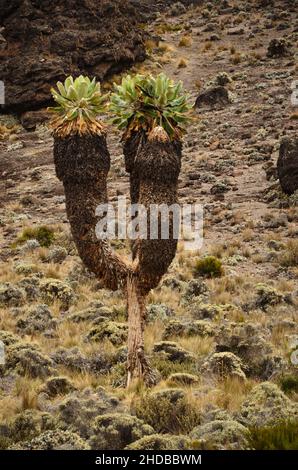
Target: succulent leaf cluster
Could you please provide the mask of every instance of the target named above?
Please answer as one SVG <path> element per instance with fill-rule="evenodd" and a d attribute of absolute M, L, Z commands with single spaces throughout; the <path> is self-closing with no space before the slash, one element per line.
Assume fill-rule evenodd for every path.
<path fill-rule="evenodd" d="M 54 132 L 57 136 L 64 137 L 73 134 L 102 134 L 104 127 L 98 117 L 104 110 L 104 103 L 106 96 L 102 95 L 100 84 L 95 78 L 92 81 L 86 76 L 81 75 L 75 79 L 71 76 L 67 77 L 64 83 L 60 82 L 57 83 L 57 90 L 53 88 L 50 90 L 57 106 L 48 109 L 55 115 L 51 121 L 51 126 Z"/>
<path fill-rule="evenodd" d="M 191 107 L 188 102 L 188 96 L 184 93 L 182 82 L 175 83 L 162 72 L 157 77 L 140 75 L 130 76 L 123 77 L 121 85 L 114 84 L 115 91 L 110 98 L 110 110 L 114 116 L 112 121 L 120 130 L 124 130 L 124 139 L 128 138 L 133 131 L 138 131 L 142 130 L 149 134 L 156 126 L 162 127 L 171 139 L 180 139 L 186 131 L 185 128 L 190 119 L 190 113 Z"/>

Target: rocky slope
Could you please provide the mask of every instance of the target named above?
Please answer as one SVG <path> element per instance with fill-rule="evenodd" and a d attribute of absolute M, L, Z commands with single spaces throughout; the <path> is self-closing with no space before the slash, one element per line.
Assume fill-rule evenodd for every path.
<path fill-rule="evenodd" d="M 124 389 L 127 330 L 125 300 L 119 292 L 112 294 L 100 288 L 96 279 L 82 267 L 69 233 L 62 188 L 55 176 L 52 158 L 52 139 L 45 126 L 38 126 L 34 132 L 27 133 L 12 116 L 1 116 L 0 192 L 1 212 L 0 340 L 5 344 L 6 362 L 0 369 L 0 446 L 25 449 L 79 448 L 116 449 L 239 449 L 264 447 L 264 425 L 268 447 L 278 435 L 296 435 L 291 442 L 278 442 L 277 447 L 297 448 L 298 382 L 295 355 L 298 339 L 297 316 L 298 289 L 297 192 L 290 196 L 283 194 L 276 178 L 276 164 L 282 137 L 291 139 L 297 135 L 297 110 L 291 102 L 291 84 L 297 75 L 297 27 L 293 2 L 208 2 L 187 10 L 182 3 L 173 5 L 146 27 L 152 37 L 161 36 L 161 42 L 146 41 L 147 59 L 132 70 L 158 72 L 162 69 L 175 79 L 182 79 L 193 100 L 197 101 L 196 114 L 185 141 L 183 163 L 179 188 L 181 202 L 204 204 L 204 244 L 199 253 L 187 252 L 181 242 L 175 261 L 160 287 L 149 295 L 146 348 L 154 367 L 160 372 L 160 382 L 152 390 Z M 118 134 L 110 129 L 109 144 L 113 163 L 109 181 L 110 199 L 128 193 L 128 181 Z M 224 270 L 219 277 L 204 278 L 196 263 L 208 254 L 219 259 Z M 114 245 L 120 253 L 128 253 L 127 244 L 117 240 Z M 37 230 L 46 224 L 48 231 Z"/>
<path fill-rule="evenodd" d="M 43 0 L 38 2 L 22 1 L 14 2 L 2 0 L 0 7 L 0 23 L 3 27 L 0 55 L 0 75 L 6 86 L 6 108 L 21 111 L 40 108 L 48 103 L 50 87 L 58 80 L 69 74 L 76 75 L 82 73 L 94 75 L 102 79 L 128 67 L 136 61 L 141 61 L 146 57 L 143 43 L 144 33 L 139 27 L 140 13 L 129 1 L 100 1 L 76 2 L 72 0 L 63 1 L 59 0 L 51 1 Z"/>

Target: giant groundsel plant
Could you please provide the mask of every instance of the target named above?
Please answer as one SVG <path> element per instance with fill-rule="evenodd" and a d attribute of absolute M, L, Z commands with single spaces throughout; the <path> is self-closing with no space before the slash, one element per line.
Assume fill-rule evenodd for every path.
<path fill-rule="evenodd" d="M 129 385 L 133 379 L 141 379 L 150 384 L 156 379 L 144 352 L 144 332 L 146 317 L 146 298 L 151 289 L 157 286 L 170 265 L 176 253 L 177 241 L 173 235 L 173 217 L 169 218 L 169 239 L 137 239 L 132 244 L 132 261 L 122 259 L 113 251 L 107 239 L 98 239 L 95 231 L 97 223 L 96 208 L 108 202 L 107 189 L 107 180 L 110 167 L 110 157 L 106 140 L 107 129 L 101 121 L 100 117 L 104 109 L 104 100 L 97 82 L 81 76 L 74 80 L 70 76 L 63 83 L 57 83 L 57 90 L 51 90 L 57 106 L 51 109 L 54 116 L 51 122 L 54 139 L 54 159 L 57 177 L 62 181 L 64 186 L 67 214 L 78 253 L 86 267 L 100 278 L 104 287 L 113 290 L 121 289 L 126 293 L 127 301 L 128 325 L 127 381 Z M 132 202 L 142 204 L 148 211 L 147 232 L 150 233 L 151 203 L 171 206 L 178 202 L 177 195 L 178 178 L 181 165 L 182 136 L 189 118 L 189 106 L 181 83 L 176 84 L 163 74 L 156 77 L 146 76 L 126 77 L 111 96 L 110 109 L 114 116 L 113 121 L 123 132 L 123 146 L 126 168 L 130 175 L 130 193 Z M 161 221 L 158 213 L 155 221 L 159 226 Z"/>

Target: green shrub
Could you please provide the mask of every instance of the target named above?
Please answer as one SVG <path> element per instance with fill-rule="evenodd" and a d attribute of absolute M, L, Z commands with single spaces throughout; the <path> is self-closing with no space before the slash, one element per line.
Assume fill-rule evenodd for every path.
<path fill-rule="evenodd" d="M 40 246 L 45 247 L 49 247 L 52 243 L 53 242 L 55 237 L 54 232 L 53 230 L 46 226 L 40 226 L 38 227 L 28 227 L 24 229 L 22 233 L 18 236 L 17 243 L 17 244 L 21 244 L 24 243 L 29 240 L 36 239 L 40 245 Z"/>
<path fill-rule="evenodd" d="M 213 256 L 207 256 L 203 258 L 196 261 L 193 272 L 195 277 L 203 276 L 206 277 L 220 277 L 223 273 L 224 271 L 222 266 L 222 262 L 217 258 Z"/>
<path fill-rule="evenodd" d="M 296 393 L 294 392 L 298 393 L 298 375 L 285 375 L 287 376 L 283 376 L 280 380 L 280 386 L 283 391 L 288 394 L 291 394 L 292 392 Z"/>
<path fill-rule="evenodd" d="M 157 392 L 146 394 L 136 401 L 134 405 L 134 410 L 137 416 L 145 422 L 152 426 L 157 433 L 185 434 L 189 433 L 192 429 L 200 423 L 200 414 L 194 402 L 188 399 L 182 389 L 165 389 Z"/>
<path fill-rule="evenodd" d="M 93 434 L 89 442 L 92 449 L 100 450 L 115 449 L 119 450 L 136 441 L 146 436 L 154 433 L 154 430 L 147 424 L 140 420 L 135 416 L 123 413 L 107 413 L 109 414 L 104 414 L 95 418 L 92 428 Z"/>
<path fill-rule="evenodd" d="M 298 450 L 298 421 L 293 421 L 291 422 L 285 422 L 272 426 L 268 426 L 260 428 L 256 427 L 250 429 L 250 447 L 256 450 Z"/>
<path fill-rule="evenodd" d="M 159 371 L 163 379 L 167 379 L 171 374 L 176 373 L 185 373 L 196 374 L 196 365 L 194 361 L 189 361 L 181 363 L 179 362 L 174 362 L 159 356 L 157 354 L 155 358 L 154 356 L 151 361 L 152 366 Z"/>
<path fill-rule="evenodd" d="M 283 266 L 290 267 L 294 267 L 298 266 L 298 240 L 293 239 L 295 240 L 289 240 L 283 253 L 282 253 L 280 257 L 280 261 Z"/>
<path fill-rule="evenodd" d="M 11 445 L 12 441 L 8 437 L 4 436 L 1 436 L 0 434 L 0 450 L 5 450 Z"/>

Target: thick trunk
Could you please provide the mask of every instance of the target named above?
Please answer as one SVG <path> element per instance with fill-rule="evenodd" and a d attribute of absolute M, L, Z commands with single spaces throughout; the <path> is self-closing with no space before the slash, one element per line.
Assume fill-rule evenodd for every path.
<path fill-rule="evenodd" d="M 178 198 L 177 193 L 178 179 L 181 166 L 181 145 L 179 142 L 161 141 L 157 137 L 152 140 L 149 139 L 147 142 L 137 154 L 135 162 L 135 170 L 139 175 L 140 181 L 138 202 L 144 206 L 147 210 L 147 239 L 143 238 L 138 239 L 135 244 L 135 250 L 137 261 L 136 271 L 139 277 L 139 286 L 143 294 L 147 293 L 158 285 L 162 277 L 167 271 L 171 263 L 175 256 L 177 247 L 177 229 L 179 229 L 179 212 L 177 217 Z M 158 206 L 172 207 L 173 213 L 169 212 L 168 224 L 165 216 L 160 213 L 156 213 L 152 207 L 154 204 Z M 152 222 L 154 222 L 158 233 L 155 239 L 150 236 L 150 229 L 152 229 Z M 168 237 L 166 234 L 164 239 L 161 233 L 161 228 L 168 225 Z"/>
<path fill-rule="evenodd" d="M 123 151 L 125 159 L 125 166 L 126 170 L 130 175 L 130 196 L 131 204 L 137 204 L 139 199 L 140 183 L 140 179 L 138 173 L 135 168 L 135 161 L 137 154 L 142 148 L 146 141 L 146 134 L 142 131 L 137 132 L 133 132 L 129 139 L 125 140 L 123 147 Z M 136 257 L 136 241 L 131 239 L 130 243 L 133 261 Z M 137 216 L 137 214 L 134 215 Z"/>
<path fill-rule="evenodd" d="M 141 293 L 138 286 L 137 279 L 133 276 L 129 276 L 127 280 L 127 298 L 128 320 L 128 345 L 127 368 L 127 386 L 129 386 L 134 379 L 139 380 L 144 380 L 147 385 L 154 383 L 154 375 L 145 356 L 144 347 L 144 334 L 146 310 L 145 305 L 145 297 Z"/>
<path fill-rule="evenodd" d="M 54 158 L 57 176 L 63 183 L 65 192 L 67 216 L 71 227 L 72 235 L 80 256 L 86 267 L 101 279 L 105 287 L 114 290 L 122 288 L 126 285 L 126 278 L 131 269 L 110 247 L 108 240 L 96 238 L 96 227 L 98 220 L 96 209 L 99 205 L 107 203 L 107 177 L 110 166 L 110 156 L 106 144 L 105 136 L 89 136 L 81 137 L 76 135 L 63 139 L 55 137 L 54 146 Z"/>

